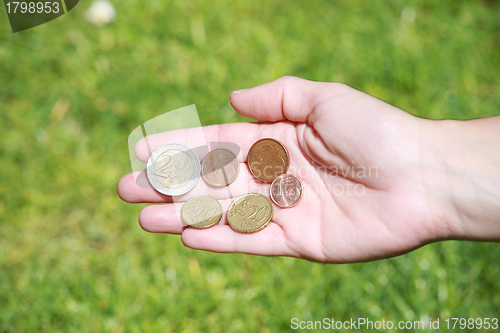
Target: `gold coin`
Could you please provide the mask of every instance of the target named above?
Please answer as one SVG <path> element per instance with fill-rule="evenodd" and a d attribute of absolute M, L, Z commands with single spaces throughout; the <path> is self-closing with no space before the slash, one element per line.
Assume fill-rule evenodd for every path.
<path fill-rule="evenodd" d="M 183 221 L 189 226 L 194 228 L 203 229 L 210 227 L 218 223 L 222 216 L 222 208 L 219 202 L 214 198 L 207 196 L 199 196 L 191 199 L 184 203 L 181 210 L 181 216 Z"/>
<path fill-rule="evenodd" d="M 229 185 L 237 178 L 239 171 L 239 163 L 235 154 L 227 149 L 220 148 L 210 151 L 202 162 L 202 175 L 205 181 L 210 185 L 216 187 L 221 187 Z"/>
<path fill-rule="evenodd" d="M 227 212 L 227 220 L 233 230 L 244 233 L 252 233 L 263 229 L 271 221 L 273 214 L 273 210 L 271 202 L 268 198 L 260 194 L 254 193 L 249 193 L 235 199 L 231 204 Z"/>
<path fill-rule="evenodd" d="M 250 171 L 255 178 L 265 183 L 271 183 L 279 176 L 287 172 L 289 165 L 289 155 L 284 145 L 275 139 L 267 138 L 260 140 L 253 144 L 249 151 L 247 160 Z"/>

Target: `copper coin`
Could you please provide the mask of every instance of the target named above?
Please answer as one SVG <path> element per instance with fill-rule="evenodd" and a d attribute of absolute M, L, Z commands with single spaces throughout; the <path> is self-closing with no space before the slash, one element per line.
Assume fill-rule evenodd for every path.
<path fill-rule="evenodd" d="M 201 170 L 202 168 L 202 175 L 205 181 L 210 185 L 216 187 L 221 187 L 229 185 L 237 178 L 239 171 L 239 163 L 235 154 L 226 149 L 221 148 L 213 150 L 207 154 L 202 163 Z"/>
<path fill-rule="evenodd" d="M 303 193 L 303 189 L 301 181 L 296 177 L 290 174 L 283 174 L 275 179 L 271 185 L 270 190 L 270 196 L 273 202 L 278 206 L 283 208 L 287 208 L 292 207 L 298 204 L 302 197 Z"/>
<path fill-rule="evenodd" d="M 250 148 L 248 155 L 248 163 L 250 171 L 255 178 L 265 183 L 271 183 L 279 176 L 287 172 L 289 165 L 289 155 L 287 150 L 284 145 L 275 139 L 266 138 L 258 141 Z"/>

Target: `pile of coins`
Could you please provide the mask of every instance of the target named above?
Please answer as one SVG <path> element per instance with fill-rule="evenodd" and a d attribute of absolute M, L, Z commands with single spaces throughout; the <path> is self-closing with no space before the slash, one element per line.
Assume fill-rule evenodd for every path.
<path fill-rule="evenodd" d="M 229 150 L 220 148 L 210 151 L 201 163 L 195 152 L 185 145 L 174 143 L 168 143 L 156 149 L 152 154 L 147 165 L 147 176 L 150 183 L 157 191 L 165 195 L 174 196 L 182 195 L 190 191 L 196 184 L 201 175 L 207 184 L 214 187 L 226 187 L 235 181 L 239 173 L 239 163 L 235 154 Z M 289 165 L 289 154 L 284 145 L 275 139 L 265 138 L 254 143 L 248 152 L 248 164 L 251 174 L 259 181 L 270 184 L 270 198 L 278 207 L 287 208 L 297 205 L 302 197 L 303 189 L 301 181 L 293 175 L 287 173 Z M 273 216 L 273 207 L 271 201 L 265 196 L 255 193 L 249 193 L 236 198 L 230 205 L 227 212 L 227 221 L 233 230 L 244 233 L 252 233 L 260 230 L 267 226 Z M 184 222 L 190 227 L 202 229 L 210 227 L 218 223 L 222 217 L 222 207 L 217 200 L 209 196 L 198 196 L 186 201 L 181 210 L 181 216 Z"/>

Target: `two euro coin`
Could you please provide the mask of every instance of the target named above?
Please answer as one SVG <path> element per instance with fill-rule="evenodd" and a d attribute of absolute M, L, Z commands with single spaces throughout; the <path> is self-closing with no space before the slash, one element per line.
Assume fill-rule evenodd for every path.
<path fill-rule="evenodd" d="M 184 194 L 191 190 L 196 184 L 200 176 L 201 165 L 196 153 L 187 146 L 177 143 L 168 143 L 157 148 L 151 155 L 147 164 L 147 176 L 150 183 L 154 189 L 163 194 L 171 196 L 176 196 Z"/>

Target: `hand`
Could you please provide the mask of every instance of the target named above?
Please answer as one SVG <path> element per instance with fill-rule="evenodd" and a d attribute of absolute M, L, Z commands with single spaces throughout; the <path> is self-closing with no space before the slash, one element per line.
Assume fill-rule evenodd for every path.
<path fill-rule="evenodd" d="M 275 138 L 286 146 L 290 155 L 290 172 L 303 180 L 304 197 L 296 207 L 284 209 L 274 206 L 274 217 L 267 227 L 255 234 L 243 234 L 233 231 L 226 222 L 225 213 L 220 224 L 208 229 L 200 230 L 184 227 L 173 205 L 152 205 L 143 209 L 139 218 L 142 228 L 148 231 L 181 234 L 183 243 L 190 248 L 219 252 L 237 252 L 261 255 L 285 255 L 323 262 L 341 263 L 365 261 L 394 256 L 410 251 L 430 242 L 450 237 L 450 224 L 455 223 L 458 214 L 446 189 L 445 172 L 435 142 L 439 137 L 436 122 L 417 118 L 377 99 L 342 84 L 314 82 L 291 77 L 285 77 L 254 88 L 233 92 L 229 98 L 236 111 L 245 116 L 273 123 L 239 123 L 208 126 L 203 129 L 208 142 L 233 142 L 241 147 L 240 178 L 251 180 L 244 186 L 236 186 L 236 190 L 249 187 L 252 192 L 268 193 L 269 185 L 259 183 L 251 175 L 246 164 L 248 150 L 254 142 L 262 138 Z M 124 201 L 163 203 L 172 199 L 151 189 L 144 189 L 136 185 L 133 175 L 129 174 L 118 183 L 118 193 Z M 152 150 L 168 142 L 177 142 L 192 147 L 188 129 L 153 135 L 148 138 Z M 210 195 L 219 200 L 226 210 L 232 200 L 219 189 L 210 188 L 201 179 L 194 189 L 179 199 L 184 201 L 194 196 L 202 194 Z M 136 156 L 144 162 L 150 158 L 143 139 L 136 146 Z M 234 196 L 245 194 L 232 191 Z"/>

